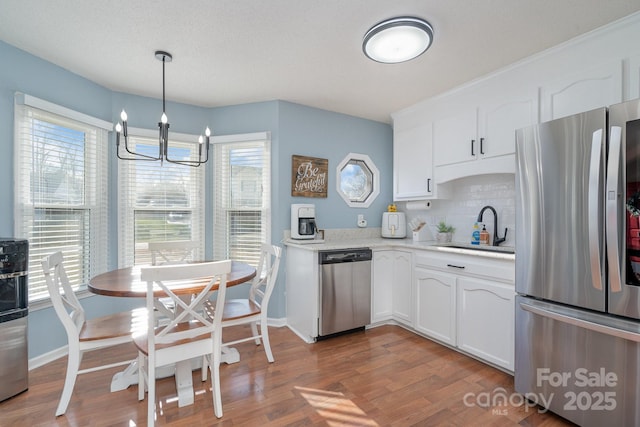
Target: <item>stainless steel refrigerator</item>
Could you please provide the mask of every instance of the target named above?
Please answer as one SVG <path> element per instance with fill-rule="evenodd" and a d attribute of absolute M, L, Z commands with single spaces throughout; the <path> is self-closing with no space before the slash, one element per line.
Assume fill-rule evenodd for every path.
<path fill-rule="evenodd" d="M 640 99 L 532 126 L 516 131 L 516 323 L 515 390 L 556 413 L 582 426 L 640 426 Z"/>

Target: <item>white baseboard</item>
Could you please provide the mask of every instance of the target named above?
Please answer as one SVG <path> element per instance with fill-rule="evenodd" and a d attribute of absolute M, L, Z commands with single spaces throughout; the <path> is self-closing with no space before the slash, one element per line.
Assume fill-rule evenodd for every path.
<path fill-rule="evenodd" d="M 68 345 L 59 348 L 35 357 L 31 359 L 29 359 L 28 364 L 29 370 L 35 369 L 58 359 L 67 355 L 68 353 Z"/>

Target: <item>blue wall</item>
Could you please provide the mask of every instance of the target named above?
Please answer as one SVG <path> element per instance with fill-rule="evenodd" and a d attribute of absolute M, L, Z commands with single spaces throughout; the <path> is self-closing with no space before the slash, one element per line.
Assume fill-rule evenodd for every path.
<path fill-rule="evenodd" d="M 340 228 L 355 228 L 357 214 L 364 213 L 370 227 L 379 227 L 382 213 L 392 198 L 392 127 L 386 124 L 283 101 L 264 102 L 214 108 L 204 108 L 175 103 L 166 103 L 172 131 L 186 133 L 197 133 L 208 124 L 216 135 L 223 135 L 269 131 L 272 139 L 272 242 L 278 244 L 282 241 L 283 231 L 290 229 L 290 203 L 316 203 L 318 226 L 325 229 Z M 0 236 L 13 236 L 13 98 L 16 91 L 23 92 L 80 112 L 111 122 L 116 121 L 122 108 L 126 109 L 131 127 L 154 128 L 161 108 L 160 100 L 111 91 L 88 80 L 0 41 L 0 127 L 0 179 L 5 185 L 0 186 L 0 200 L 5 200 L 0 209 Z M 381 173 L 381 192 L 375 202 L 367 209 L 350 208 L 336 192 L 335 168 L 349 152 L 368 154 Z M 294 154 L 325 158 L 329 161 L 328 198 L 295 198 L 291 196 L 291 158 Z M 29 317 L 29 358 L 39 356 L 66 345 L 66 337 L 51 307 L 32 311 Z M 117 165 L 113 143 L 110 164 L 110 197 L 111 209 L 109 266 L 115 269 L 117 265 Z M 140 305 L 142 301 L 94 296 L 82 300 L 90 318 Z M 269 317 L 282 318 L 286 317 L 284 263 L 269 309 Z M 207 223 L 206 234 L 206 254 L 212 256 L 212 227 Z M 210 196 L 206 205 L 206 216 L 211 217 L 214 210 Z M 211 173 L 207 173 L 208 189 L 213 185 Z M 238 294 L 242 289 L 233 289 Z"/>

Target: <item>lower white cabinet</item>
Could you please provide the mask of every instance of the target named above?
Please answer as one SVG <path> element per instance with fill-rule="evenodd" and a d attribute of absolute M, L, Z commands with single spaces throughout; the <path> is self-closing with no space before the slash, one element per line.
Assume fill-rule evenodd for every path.
<path fill-rule="evenodd" d="M 415 327 L 417 331 L 452 346 L 456 346 L 456 278 L 452 275 L 418 267 L 414 272 L 416 288 L 416 299 L 417 305 Z"/>
<path fill-rule="evenodd" d="M 372 298 L 371 319 L 372 323 L 383 322 L 392 319 L 392 291 L 394 256 L 394 250 L 382 250 L 380 251 L 373 251 L 372 258 Z"/>
<path fill-rule="evenodd" d="M 514 353 L 515 293 L 514 282 L 515 266 L 513 260 L 495 259 L 450 253 L 420 251 L 415 254 L 414 280 L 416 296 L 415 301 L 415 330 L 424 335 L 473 355 L 496 366 L 512 371 L 514 367 Z"/>
<path fill-rule="evenodd" d="M 515 293 L 513 286 L 460 276 L 457 281 L 457 345 L 460 349 L 513 372 L 514 366 L 514 300 Z"/>
<path fill-rule="evenodd" d="M 411 326 L 413 322 L 412 273 L 412 252 L 397 250 L 382 250 L 373 252 L 372 297 L 372 323 L 393 319 L 404 324 Z"/>
<path fill-rule="evenodd" d="M 412 252 L 408 251 L 400 251 L 396 250 L 394 253 L 394 262 L 392 286 L 393 286 L 392 309 L 394 319 L 407 325 L 411 326 L 413 323 L 413 297 L 412 274 Z"/>

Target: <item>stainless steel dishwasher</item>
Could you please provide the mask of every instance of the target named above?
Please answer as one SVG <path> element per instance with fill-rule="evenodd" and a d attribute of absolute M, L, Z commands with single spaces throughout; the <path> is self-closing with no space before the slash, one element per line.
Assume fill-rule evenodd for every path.
<path fill-rule="evenodd" d="M 371 266 L 372 254 L 370 248 L 355 248 L 357 249 L 319 251 L 320 275 L 320 303 L 319 338 L 356 329 L 361 329 L 371 321 Z"/>

